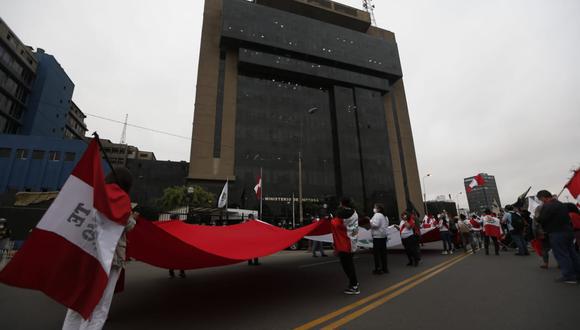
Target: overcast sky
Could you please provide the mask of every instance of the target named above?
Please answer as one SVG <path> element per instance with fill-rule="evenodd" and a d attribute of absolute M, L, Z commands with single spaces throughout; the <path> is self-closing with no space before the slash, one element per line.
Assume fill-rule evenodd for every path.
<path fill-rule="evenodd" d="M 546 187 L 557 194 L 571 174 L 570 170 L 580 163 L 580 0 L 438 0 L 392 0 L 375 2 L 378 26 L 395 32 L 400 52 L 420 174 L 432 173 L 425 183 L 428 199 L 463 191 L 463 178 L 483 172 L 495 175 L 503 205 L 512 201 L 531 184 L 533 192 Z M 56 57 L 76 85 L 73 99 L 85 113 L 123 120 L 128 113 L 130 123 L 191 137 L 203 4 L 202 0 L 109 0 L 89 1 L 67 0 L 0 0 L 0 14 L 25 44 L 42 48 Z M 144 150 L 154 151 L 158 159 L 189 160 L 190 144 L 189 140 L 157 134 L 129 127 L 126 141 Z M 87 122 L 90 132 L 97 130 L 104 137 L 119 142 L 123 126 L 89 116 Z M 339 1 L 360 8 L 362 0 Z M 466 199 L 460 195 L 460 206 L 467 206 Z"/>

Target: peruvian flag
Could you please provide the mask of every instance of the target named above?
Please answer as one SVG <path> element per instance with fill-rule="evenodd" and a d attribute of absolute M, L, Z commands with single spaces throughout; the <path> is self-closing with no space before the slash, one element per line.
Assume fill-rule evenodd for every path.
<path fill-rule="evenodd" d="M 572 196 L 577 199 L 580 194 L 580 169 L 577 169 L 574 174 L 574 175 L 566 185 L 565 187 L 567 188 Z"/>
<path fill-rule="evenodd" d="M 257 199 L 261 199 L 262 189 L 262 180 L 261 175 L 257 177 L 257 183 L 254 188 L 254 190 L 256 194 Z"/>
<path fill-rule="evenodd" d="M 23 246 L 0 274 L 0 282 L 17 287 L 39 290 L 58 302 L 81 314 L 85 319 L 89 318 L 94 308 L 99 302 L 106 287 L 114 253 L 131 211 L 129 196 L 115 184 L 105 184 L 97 140 L 93 140 L 61 190 L 58 196 L 44 215 Z"/>
<path fill-rule="evenodd" d="M 487 236 L 500 238 L 503 234 L 503 229 L 502 231 L 500 220 L 494 217 L 487 215 L 484 218 L 484 234 Z"/>
<path fill-rule="evenodd" d="M 470 193 L 475 187 L 484 185 L 485 183 L 485 181 L 482 175 L 481 174 L 477 174 L 472 180 L 467 188 L 467 193 Z"/>

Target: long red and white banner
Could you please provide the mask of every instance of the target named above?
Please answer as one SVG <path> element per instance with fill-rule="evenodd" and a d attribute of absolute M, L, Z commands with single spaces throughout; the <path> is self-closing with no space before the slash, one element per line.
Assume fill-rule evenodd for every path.
<path fill-rule="evenodd" d="M 99 301 L 106 286 L 115 250 L 131 210 L 129 196 L 115 184 L 105 185 L 100 155 L 97 142 L 93 140 L 68 179 L 56 199 L 44 215 L 23 246 L 0 274 L 0 282 L 14 286 L 38 290 L 43 292 L 58 302 L 76 311 L 87 320 Z"/>

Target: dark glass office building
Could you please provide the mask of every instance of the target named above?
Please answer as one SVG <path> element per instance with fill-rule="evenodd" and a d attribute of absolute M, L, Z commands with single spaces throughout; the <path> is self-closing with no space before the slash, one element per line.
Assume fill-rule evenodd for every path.
<path fill-rule="evenodd" d="M 466 190 L 466 194 L 468 201 L 470 212 L 482 212 L 486 209 L 494 210 L 502 207 L 496 182 L 494 176 L 486 173 L 481 173 L 482 176 L 485 182 L 483 186 L 477 186 L 470 191 L 472 192 L 467 192 L 468 188 L 474 177 L 469 177 L 464 179 L 464 186 Z"/>
<path fill-rule="evenodd" d="M 206 1 L 205 6 L 189 178 L 190 183 L 204 185 L 218 195 L 225 180 L 230 180 L 230 205 L 256 209 L 259 205 L 253 190 L 261 168 L 263 172 L 264 217 L 290 217 L 292 196 L 299 197 L 299 154 L 302 158 L 304 202 L 308 204 L 319 204 L 326 200 L 334 201 L 341 196 L 351 196 L 361 211 L 369 213 L 374 203 L 384 203 L 391 218 L 411 204 L 420 206 L 422 202 L 414 147 L 402 80 L 402 71 L 394 34 L 371 25 L 368 13 L 332 1 L 316 0 L 224 0 Z"/>

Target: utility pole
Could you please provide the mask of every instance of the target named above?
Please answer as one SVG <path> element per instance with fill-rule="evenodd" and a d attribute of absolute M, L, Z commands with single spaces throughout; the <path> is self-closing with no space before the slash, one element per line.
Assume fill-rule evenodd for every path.
<path fill-rule="evenodd" d="M 126 134 L 128 119 L 128 114 L 126 114 L 123 127 L 120 143 L 121 144 L 126 144 Z"/>
<path fill-rule="evenodd" d="M 128 146 L 126 142 L 126 135 L 128 119 L 128 114 L 126 114 L 124 123 L 121 137 L 120 144 L 125 145 L 124 155 L 123 160 L 123 166 L 127 166 L 128 150 Z"/>
<path fill-rule="evenodd" d="M 363 8 L 370 14 L 371 20 L 372 25 L 375 26 L 377 25 L 376 22 L 375 14 L 374 13 L 375 5 L 374 5 L 372 0 L 363 0 Z"/>

